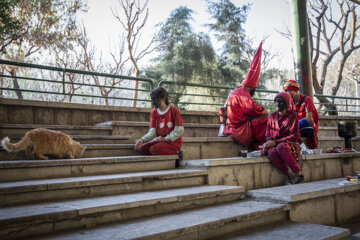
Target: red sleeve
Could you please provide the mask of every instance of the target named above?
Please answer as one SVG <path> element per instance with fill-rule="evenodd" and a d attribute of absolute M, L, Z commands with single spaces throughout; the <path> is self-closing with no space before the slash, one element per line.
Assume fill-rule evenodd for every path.
<path fill-rule="evenodd" d="M 156 128 L 156 109 L 154 109 L 151 113 L 150 118 L 150 122 L 149 129 L 154 128 Z"/>
<path fill-rule="evenodd" d="M 265 136 L 266 141 L 274 140 L 273 139 L 271 136 L 271 131 L 273 124 L 274 126 L 273 122 L 274 120 L 273 113 L 271 113 L 268 118 L 266 129 Z"/>
<path fill-rule="evenodd" d="M 174 107 L 173 110 L 173 119 L 175 119 L 175 126 L 184 126 L 183 122 L 182 117 L 178 109 Z"/>
<path fill-rule="evenodd" d="M 277 143 L 289 141 L 294 142 L 298 142 L 300 138 L 299 125 L 299 123 L 298 118 L 296 113 L 293 113 L 288 122 L 289 134 L 288 136 L 276 140 Z"/>
<path fill-rule="evenodd" d="M 316 110 L 316 109 L 310 97 L 306 96 L 304 102 L 305 104 L 306 112 L 315 112 Z"/>
<path fill-rule="evenodd" d="M 250 98 L 249 98 L 244 101 L 241 102 L 245 103 L 241 107 L 243 110 L 244 114 L 248 115 L 249 116 L 255 117 L 257 116 L 265 113 L 265 108 L 261 106 L 254 100 Z"/>

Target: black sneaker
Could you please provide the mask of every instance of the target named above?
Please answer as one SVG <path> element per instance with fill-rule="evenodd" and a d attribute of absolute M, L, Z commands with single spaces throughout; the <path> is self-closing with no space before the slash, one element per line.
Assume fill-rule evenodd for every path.
<path fill-rule="evenodd" d="M 292 180 L 293 174 L 289 174 L 291 173 L 287 174 L 287 179 L 285 185 L 292 185 Z"/>
<path fill-rule="evenodd" d="M 303 180 L 304 182 L 304 177 L 303 175 L 293 174 L 295 175 L 291 176 L 291 183 L 293 184 L 297 184 L 302 182 Z"/>

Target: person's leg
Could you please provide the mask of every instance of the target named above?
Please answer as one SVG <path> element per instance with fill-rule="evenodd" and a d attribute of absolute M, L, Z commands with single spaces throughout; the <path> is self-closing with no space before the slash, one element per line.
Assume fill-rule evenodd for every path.
<path fill-rule="evenodd" d="M 179 149 L 173 145 L 172 145 L 170 141 L 164 141 L 162 142 L 158 142 L 150 147 L 149 151 L 151 155 L 176 155 L 179 153 Z"/>
<path fill-rule="evenodd" d="M 298 174 L 301 170 L 296 160 L 292 154 L 291 149 L 289 145 L 285 143 L 281 143 L 276 146 L 276 150 L 278 154 L 282 160 L 284 162 L 289 166 L 293 173 Z"/>
<path fill-rule="evenodd" d="M 256 141 L 258 145 L 262 145 L 265 141 L 265 135 L 267 123 L 268 118 L 267 116 L 265 117 L 255 118 L 251 120 L 251 126 L 252 136 L 252 140 Z"/>
<path fill-rule="evenodd" d="M 144 144 L 143 143 L 139 149 L 139 152 L 144 155 L 151 155 L 150 148 L 152 146 L 157 143 L 159 142 L 156 141 L 151 141 L 149 142 Z"/>
<path fill-rule="evenodd" d="M 268 157 L 273 164 L 285 175 L 289 174 L 288 173 L 288 168 L 287 166 L 279 155 L 275 147 L 268 149 Z"/>
<path fill-rule="evenodd" d="M 299 119 L 299 129 L 301 137 L 312 138 L 313 138 L 314 132 L 313 126 L 310 123 L 310 122 L 305 119 L 301 119 L 300 121 Z"/>

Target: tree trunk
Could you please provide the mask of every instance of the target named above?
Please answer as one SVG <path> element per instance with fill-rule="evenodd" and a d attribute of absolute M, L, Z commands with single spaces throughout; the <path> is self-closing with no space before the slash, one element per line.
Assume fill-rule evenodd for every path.
<path fill-rule="evenodd" d="M 336 105 L 328 100 L 327 98 L 323 97 L 317 97 L 318 101 L 319 99 L 320 105 L 321 105 L 325 106 L 326 110 L 326 114 L 327 113 L 330 115 L 338 115 L 338 113 Z M 323 94 L 323 89 L 321 85 L 319 84 L 316 73 L 316 67 L 312 66 L 312 70 L 313 86 L 316 94 Z"/>
<path fill-rule="evenodd" d="M 139 81 L 136 80 L 135 85 L 134 99 L 133 103 L 133 107 L 136 107 L 137 106 L 138 92 L 139 85 Z M 134 63 L 134 68 L 136 77 L 139 77 L 140 75 L 140 70 L 138 68 L 136 61 L 132 59 L 133 65 Z"/>
<path fill-rule="evenodd" d="M 15 91 L 16 94 L 19 100 L 20 98 L 22 101 L 23 97 L 22 92 L 21 92 L 19 84 L 16 77 L 16 72 L 13 68 L 10 73 L 11 75 L 12 77 L 13 75 L 13 85 L 16 90 Z"/>

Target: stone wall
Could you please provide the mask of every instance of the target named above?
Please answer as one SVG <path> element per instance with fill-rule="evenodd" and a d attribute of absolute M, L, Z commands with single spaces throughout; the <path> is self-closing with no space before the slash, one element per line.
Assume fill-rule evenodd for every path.
<path fill-rule="evenodd" d="M 148 122 L 150 118 L 150 112 L 153 110 L 149 108 L 142 108 L 120 107 L 81 104 L 35 101 L 26 100 L 8 99 L 0 98 L 0 124 L 35 124 L 58 125 L 93 125 L 109 121 L 135 121 Z M 219 119 L 218 114 L 213 112 L 181 111 L 184 122 L 193 123 L 218 123 Z"/>
<path fill-rule="evenodd" d="M 209 174 L 209 184 L 214 185 L 225 185 L 244 186 L 246 190 L 265 188 L 283 185 L 285 184 L 287 179 L 270 161 L 267 157 L 259 157 L 257 158 L 227 158 L 196 160 L 189 160 L 182 163 L 182 167 L 195 168 L 204 168 L 208 170 Z M 310 182 L 343 177 L 347 175 L 355 176 L 357 170 L 360 170 L 360 153 L 344 153 L 340 154 L 334 153 L 326 154 L 309 155 L 303 156 L 303 171 L 305 179 L 305 182 Z"/>

